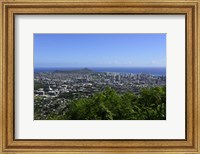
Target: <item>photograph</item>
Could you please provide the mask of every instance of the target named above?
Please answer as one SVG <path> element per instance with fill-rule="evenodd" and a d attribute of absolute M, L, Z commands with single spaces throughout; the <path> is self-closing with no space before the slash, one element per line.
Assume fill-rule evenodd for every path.
<path fill-rule="evenodd" d="M 85 0 L 81 1 L 57 0 L 0 0 L 1 13 L 0 18 L 0 76 L 0 122 L 0 136 L 1 140 L 0 153 L 5 154 L 11 153 L 34 154 L 59 154 L 63 153 L 70 154 L 74 153 L 78 154 L 137 153 L 189 154 L 200 153 L 200 63 L 200 6 L 200 0 L 148 0 L 144 1 L 134 0 Z"/>
<path fill-rule="evenodd" d="M 188 104 L 188 98 L 192 98 L 192 92 L 186 91 L 189 83 L 192 87 L 192 81 L 188 82 L 192 75 L 193 70 L 186 63 L 187 60 L 192 61 L 192 54 L 186 52 L 185 39 L 185 24 L 186 20 L 184 15 L 169 16 L 163 15 L 102 15 L 96 14 L 92 15 L 88 14 L 84 15 L 52 15 L 48 17 L 39 15 L 31 17 L 23 16 L 19 15 L 16 19 L 16 25 L 20 25 L 21 37 L 16 36 L 19 46 L 16 46 L 18 55 L 16 58 L 17 71 L 16 78 L 18 88 L 16 88 L 17 100 L 16 116 L 17 122 L 17 139 L 29 138 L 36 139 L 83 140 L 145 140 L 185 139 L 186 125 L 186 111 L 191 103 Z M 26 27 L 32 26 L 34 22 L 33 28 L 22 33 Z M 170 27 L 167 23 L 171 23 L 175 28 Z M 76 24 L 82 22 L 82 27 Z M 50 23 L 57 21 L 55 25 Z M 188 69 L 191 74 L 188 76 Z M 149 28 L 146 26 L 147 20 Z M 116 23 L 122 23 L 117 26 Z M 105 25 L 103 29 L 101 25 Z M 37 133 L 39 129 L 41 133 Z"/>
<path fill-rule="evenodd" d="M 35 33 L 33 45 L 34 57 L 34 120 L 166 120 L 166 33 L 82 33 L 78 34 L 74 33 L 66 33 L 61 34 L 55 33 Z"/>

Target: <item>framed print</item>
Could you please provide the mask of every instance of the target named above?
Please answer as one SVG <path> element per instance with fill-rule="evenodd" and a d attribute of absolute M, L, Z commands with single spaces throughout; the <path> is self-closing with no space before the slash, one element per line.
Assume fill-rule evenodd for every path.
<path fill-rule="evenodd" d="M 1 76 L 0 105 L 1 153 L 141 153 L 199 153 L 199 144 L 200 140 L 199 133 L 200 124 L 199 120 L 199 58 L 199 0 L 182 1 L 178 0 L 170 1 L 166 0 L 162 1 L 153 0 L 140 2 L 136 0 L 118 1 L 81 1 L 39 0 L 35 1 L 27 0 L 18 0 L 14 1 L 0 1 L 1 13 L 1 25 L 0 72 Z"/>

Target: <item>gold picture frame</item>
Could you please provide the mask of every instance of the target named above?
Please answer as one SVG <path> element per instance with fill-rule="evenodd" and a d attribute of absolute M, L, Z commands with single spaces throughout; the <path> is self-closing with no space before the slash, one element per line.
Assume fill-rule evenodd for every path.
<path fill-rule="evenodd" d="M 67 153 L 180 153 L 200 153 L 200 103 L 200 96 L 199 92 L 200 86 L 200 52 L 199 48 L 200 44 L 200 19 L 199 21 L 200 13 L 200 0 L 146 0 L 142 1 L 138 0 L 53 0 L 2 0 L 0 4 L 1 11 L 0 22 L 0 93 L 0 153 L 6 154 L 31 153 L 52 153 L 56 154 Z M 14 137 L 14 96 L 14 59 L 15 53 L 14 30 L 14 18 L 16 14 L 89 14 L 162 14 L 184 14 L 186 18 L 186 64 L 186 88 L 186 139 L 182 140 L 122 140 L 16 140 Z"/>

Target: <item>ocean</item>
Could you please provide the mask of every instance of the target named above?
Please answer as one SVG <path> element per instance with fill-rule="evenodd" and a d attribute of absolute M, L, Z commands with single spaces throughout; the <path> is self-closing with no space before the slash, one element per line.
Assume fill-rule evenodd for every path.
<path fill-rule="evenodd" d="M 138 74 L 142 73 L 145 74 L 158 75 L 162 75 L 166 76 L 166 68 L 164 67 L 131 67 L 133 68 L 129 67 L 90 67 L 92 68 L 88 67 L 87 68 L 89 69 L 96 72 L 108 72 L 125 73 L 131 73 Z M 53 72 L 57 70 L 62 70 L 60 71 L 69 70 L 79 70 L 84 68 L 73 67 L 69 68 L 67 68 L 61 67 L 63 68 L 56 67 L 58 68 L 54 67 L 56 68 L 34 68 L 34 72 Z"/>

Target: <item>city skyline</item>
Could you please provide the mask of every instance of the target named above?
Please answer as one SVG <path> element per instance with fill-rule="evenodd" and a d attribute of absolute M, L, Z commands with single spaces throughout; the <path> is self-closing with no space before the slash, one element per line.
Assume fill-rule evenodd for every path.
<path fill-rule="evenodd" d="M 34 34 L 34 68 L 55 67 L 92 67 L 166 67 L 166 34 Z"/>

